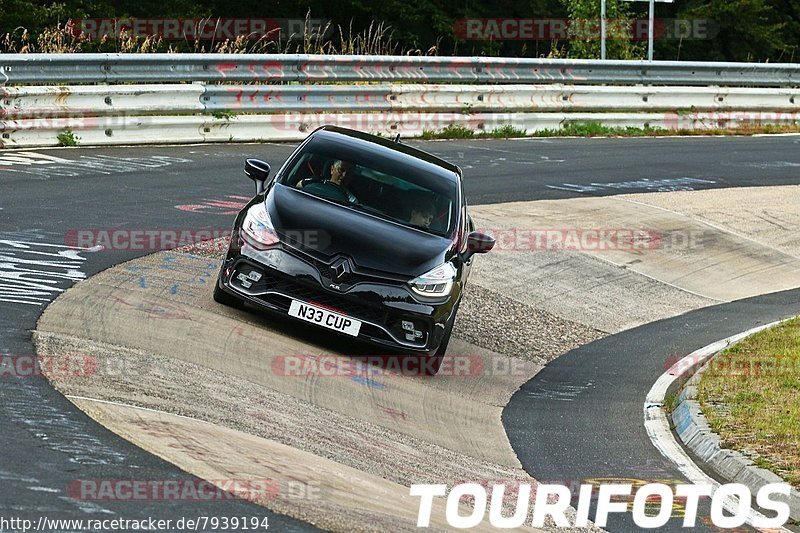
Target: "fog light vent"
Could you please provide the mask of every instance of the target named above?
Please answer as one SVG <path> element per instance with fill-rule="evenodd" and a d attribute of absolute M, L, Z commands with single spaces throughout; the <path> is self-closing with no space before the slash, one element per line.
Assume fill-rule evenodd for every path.
<path fill-rule="evenodd" d="M 415 324 L 411 321 L 402 320 L 401 325 L 402 329 L 406 332 L 405 335 L 406 340 L 410 341 L 414 341 L 423 338 L 423 332 L 416 329 Z"/>

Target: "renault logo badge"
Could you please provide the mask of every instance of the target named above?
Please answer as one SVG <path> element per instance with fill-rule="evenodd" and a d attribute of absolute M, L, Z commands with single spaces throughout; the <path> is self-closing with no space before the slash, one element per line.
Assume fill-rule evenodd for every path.
<path fill-rule="evenodd" d="M 346 275 L 351 273 L 351 270 L 349 262 L 346 258 L 339 258 L 330 266 L 331 278 L 334 280 L 339 280 L 345 277 Z"/>

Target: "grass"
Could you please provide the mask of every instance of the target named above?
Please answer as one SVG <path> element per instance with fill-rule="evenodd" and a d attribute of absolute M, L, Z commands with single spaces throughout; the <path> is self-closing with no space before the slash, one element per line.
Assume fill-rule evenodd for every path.
<path fill-rule="evenodd" d="M 394 29 L 382 22 L 372 21 L 369 26 L 361 31 L 354 31 L 352 21 L 347 28 L 329 23 L 319 29 L 312 25 L 310 9 L 306 15 L 302 31 L 287 36 L 275 30 L 263 35 L 241 35 L 233 39 L 215 40 L 203 40 L 188 36 L 182 41 L 166 41 L 157 35 L 137 36 L 123 30 L 119 34 L 105 35 L 98 40 L 81 33 L 70 23 L 60 23 L 46 27 L 37 33 L 30 32 L 25 28 L 19 27 L 10 32 L 0 34 L 0 53 L 64 53 L 87 52 L 144 53 L 183 53 L 187 52 L 241 54 L 245 53 L 391 55 L 438 55 L 438 44 L 425 50 L 414 47 L 404 47 L 394 38 Z M 200 35 L 204 26 L 220 21 L 212 16 L 197 21 L 191 35 Z"/>
<path fill-rule="evenodd" d="M 734 128 L 690 129 L 671 129 L 647 127 L 629 127 L 607 126 L 597 122 L 591 121 L 578 123 L 567 123 L 557 129 L 545 129 L 536 131 L 529 134 L 526 130 L 519 129 L 510 125 L 506 125 L 488 132 L 475 131 L 464 126 L 452 124 L 440 130 L 424 130 L 421 138 L 425 140 L 436 139 L 468 139 L 534 137 L 632 137 L 661 136 L 717 136 L 721 135 L 732 136 L 744 136 L 762 134 L 800 133 L 800 124 L 784 125 L 780 126 L 770 125 L 751 125 Z"/>
<path fill-rule="evenodd" d="M 774 472 L 796 487 L 800 488 L 800 317 L 758 333 L 733 346 L 715 358 L 703 374 L 698 387 L 698 398 L 712 429 L 719 434 L 723 446 L 740 451 L 752 459 L 756 465 Z"/>
<path fill-rule="evenodd" d="M 496 138 L 504 138 L 525 137 L 527 132 L 509 125 L 504 126 L 487 132 L 483 131 L 475 131 L 464 126 L 452 124 L 440 130 L 424 130 L 422 134 L 421 138 L 425 140 L 438 139 L 473 139 Z"/>
<path fill-rule="evenodd" d="M 433 130 L 423 130 L 421 138 L 425 140 L 436 139 L 470 139 L 475 138 L 476 134 L 474 130 L 465 127 L 460 125 L 451 124 L 442 129 L 437 131 Z"/>
<path fill-rule="evenodd" d="M 73 147 L 78 145 L 79 137 L 74 134 L 71 130 L 65 129 L 57 135 L 59 146 L 69 147 Z"/>
<path fill-rule="evenodd" d="M 532 136 L 543 137 L 590 137 L 605 136 L 628 137 L 663 136 L 684 136 L 688 135 L 701 136 L 717 136 L 722 135 L 745 136 L 759 134 L 800 133 L 800 125 L 796 124 L 779 126 L 771 125 L 750 125 L 733 128 L 685 129 L 673 129 L 646 127 L 641 128 L 635 127 L 628 127 L 606 126 L 598 122 L 587 122 L 585 123 L 569 123 L 558 129 L 546 129 L 535 132 Z"/>
<path fill-rule="evenodd" d="M 526 130 L 519 129 L 514 127 L 510 125 L 506 125 L 499 128 L 493 130 L 486 135 L 490 138 L 505 138 L 524 137 L 528 134 Z"/>
<path fill-rule="evenodd" d="M 665 398 L 663 407 L 670 416 L 674 412 L 678 405 L 678 401 L 679 395 L 674 392 L 669 394 Z"/>
<path fill-rule="evenodd" d="M 650 128 L 622 127 L 606 126 L 598 122 L 587 122 L 583 123 L 567 123 L 558 129 L 546 129 L 535 132 L 533 136 L 542 137 L 565 136 L 572 137 L 618 136 L 644 136 L 658 132 L 667 131 L 662 129 Z"/>
<path fill-rule="evenodd" d="M 237 116 L 233 111 L 227 110 L 222 110 L 218 111 L 211 112 L 211 116 L 216 119 L 229 121 L 233 119 Z"/>

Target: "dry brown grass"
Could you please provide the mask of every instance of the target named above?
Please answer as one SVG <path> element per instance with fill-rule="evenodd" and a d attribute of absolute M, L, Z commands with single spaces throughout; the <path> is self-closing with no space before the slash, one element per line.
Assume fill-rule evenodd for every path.
<path fill-rule="evenodd" d="M 43 29 L 34 39 L 26 28 L 19 28 L 0 36 L 0 52 L 13 53 L 70 53 L 94 51 L 126 53 L 179 53 L 183 52 L 241 54 L 250 53 L 311 54 L 339 55 L 344 54 L 369 55 L 437 55 L 438 47 L 434 46 L 425 51 L 414 48 L 402 49 L 394 38 L 392 28 L 382 23 L 371 23 L 368 28 L 358 32 L 353 31 L 352 24 L 345 30 L 339 24 L 334 29 L 330 23 L 323 27 L 316 29 L 311 25 L 310 12 L 306 15 L 303 33 L 283 36 L 277 31 L 260 37 L 253 35 L 218 41 L 213 40 L 187 39 L 181 42 L 168 42 L 157 36 L 136 37 L 123 30 L 119 35 L 106 35 L 94 41 L 87 35 L 76 33 L 70 22 Z M 195 35 L 201 34 L 199 30 L 214 19 L 203 19 L 195 24 Z"/>
<path fill-rule="evenodd" d="M 794 319 L 778 326 L 755 334 L 717 356 L 703 374 L 698 389 L 698 398 L 713 430 L 720 435 L 723 447 L 736 449 L 751 457 L 757 465 L 771 470 L 800 489 L 800 319 Z"/>

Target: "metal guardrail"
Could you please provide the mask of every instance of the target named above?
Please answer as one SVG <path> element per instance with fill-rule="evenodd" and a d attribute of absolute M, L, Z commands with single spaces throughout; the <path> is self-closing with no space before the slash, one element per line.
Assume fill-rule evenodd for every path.
<path fill-rule="evenodd" d="M 764 64 L 591 61 L 522 59 L 356 56 L 165 54 L 69 54 L 61 55 L 0 55 L 0 148 L 59 145 L 58 135 L 69 130 L 82 145 L 283 140 L 299 140 L 318 125 L 333 124 L 384 134 L 411 137 L 457 124 L 482 133 L 507 126 L 532 132 L 559 128 L 568 123 L 595 121 L 605 125 L 675 129 L 724 128 L 755 124 L 798 125 L 800 65 Z"/>
<path fill-rule="evenodd" d="M 593 121 L 616 127 L 643 127 L 674 129 L 700 123 L 713 127 L 742 124 L 754 118 L 752 114 L 742 113 L 730 119 L 711 114 L 703 117 L 685 117 L 672 113 L 480 113 L 470 114 L 439 112 L 398 112 L 394 113 L 292 113 L 243 115 L 228 119 L 202 115 L 166 116 L 125 116 L 67 117 L 47 119 L 27 119 L 5 121 L 0 139 L 8 147 L 56 146 L 58 133 L 69 130 L 75 134 L 80 145 L 159 144 L 222 142 L 294 141 L 302 140 L 316 127 L 329 124 L 391 136 L 399 134 L 404 138 L 419 137 L 425 130 L 440 130 L 450 125 L 460 125 L 476 132 L 489 131 L 507 126 L 530 132 L 546 129 L 558 129 L 568 122 L 583 123 Z"/>
<path fill-rule="evenodd" d="M 454 124 L 478 132 L 487 132 L 508 126 L 531 133 L 546 129 L 557 130 L 570 123 L 597 122 L 607 126 L 640 128 L 645 127 L 674 130 L 733 128 L 754 124 L 780 124 L 795 123 L 795 115 L 776 112 L 740 111 L 736 112 L 650 113 L 596 113 L 574 112 L 510 113 L 396 112 L 386 113 L 288 113 L 242 115 L 229 118 L 206 115 L 138 116 L 73 116 L 50 118 L 13 119 L 0 122 L 0 147 L 22 147 L 55 146 L 59 144 L 58 134 L 68 130 L 74 133 L 80 145 L 164 144 L 216 142 L 296 141 L 303 139 L 316 127 L 329 124 L 391 136 L 398 134 L 404 138 L 418 137 L 426 131 L 437 131 Z"/>
<path fill-rule="evenodd" d="M 232 55 L 228 54 L 17 54 L 0 56 L 0 84 L 47 83 L 72 84 L 78 83 L 165 82 L 353 82 L 374 81 L 442 83 L 493 83 L 504 84 L 537 83 L 605 84 L 698 85 L 782 87 L 800 86 L 800 64 L 645 61 L 608 61 L 516 58 L 383 56 L 334 56 L 287 54 Z"/>
<path fill-rule="evenodd" d="M 634 111 L 639 112 L 689 110 L 701 111 L 776 110 L 792 112 L 800 110 L 800 89 L 758 88 L 613 86 L 582 86 L 555 84 L 502 86 L 397 84 L 363 85 L 224 85 L 194 84 L 175 84 L 0 87 L 0 118 L 17 119 L 40 116 L 57 117 L 84 115 L 89 116 L 211 113 L 364 112 L 433 111 L 469 114 L 477 112 L 519 112 Z"/>

